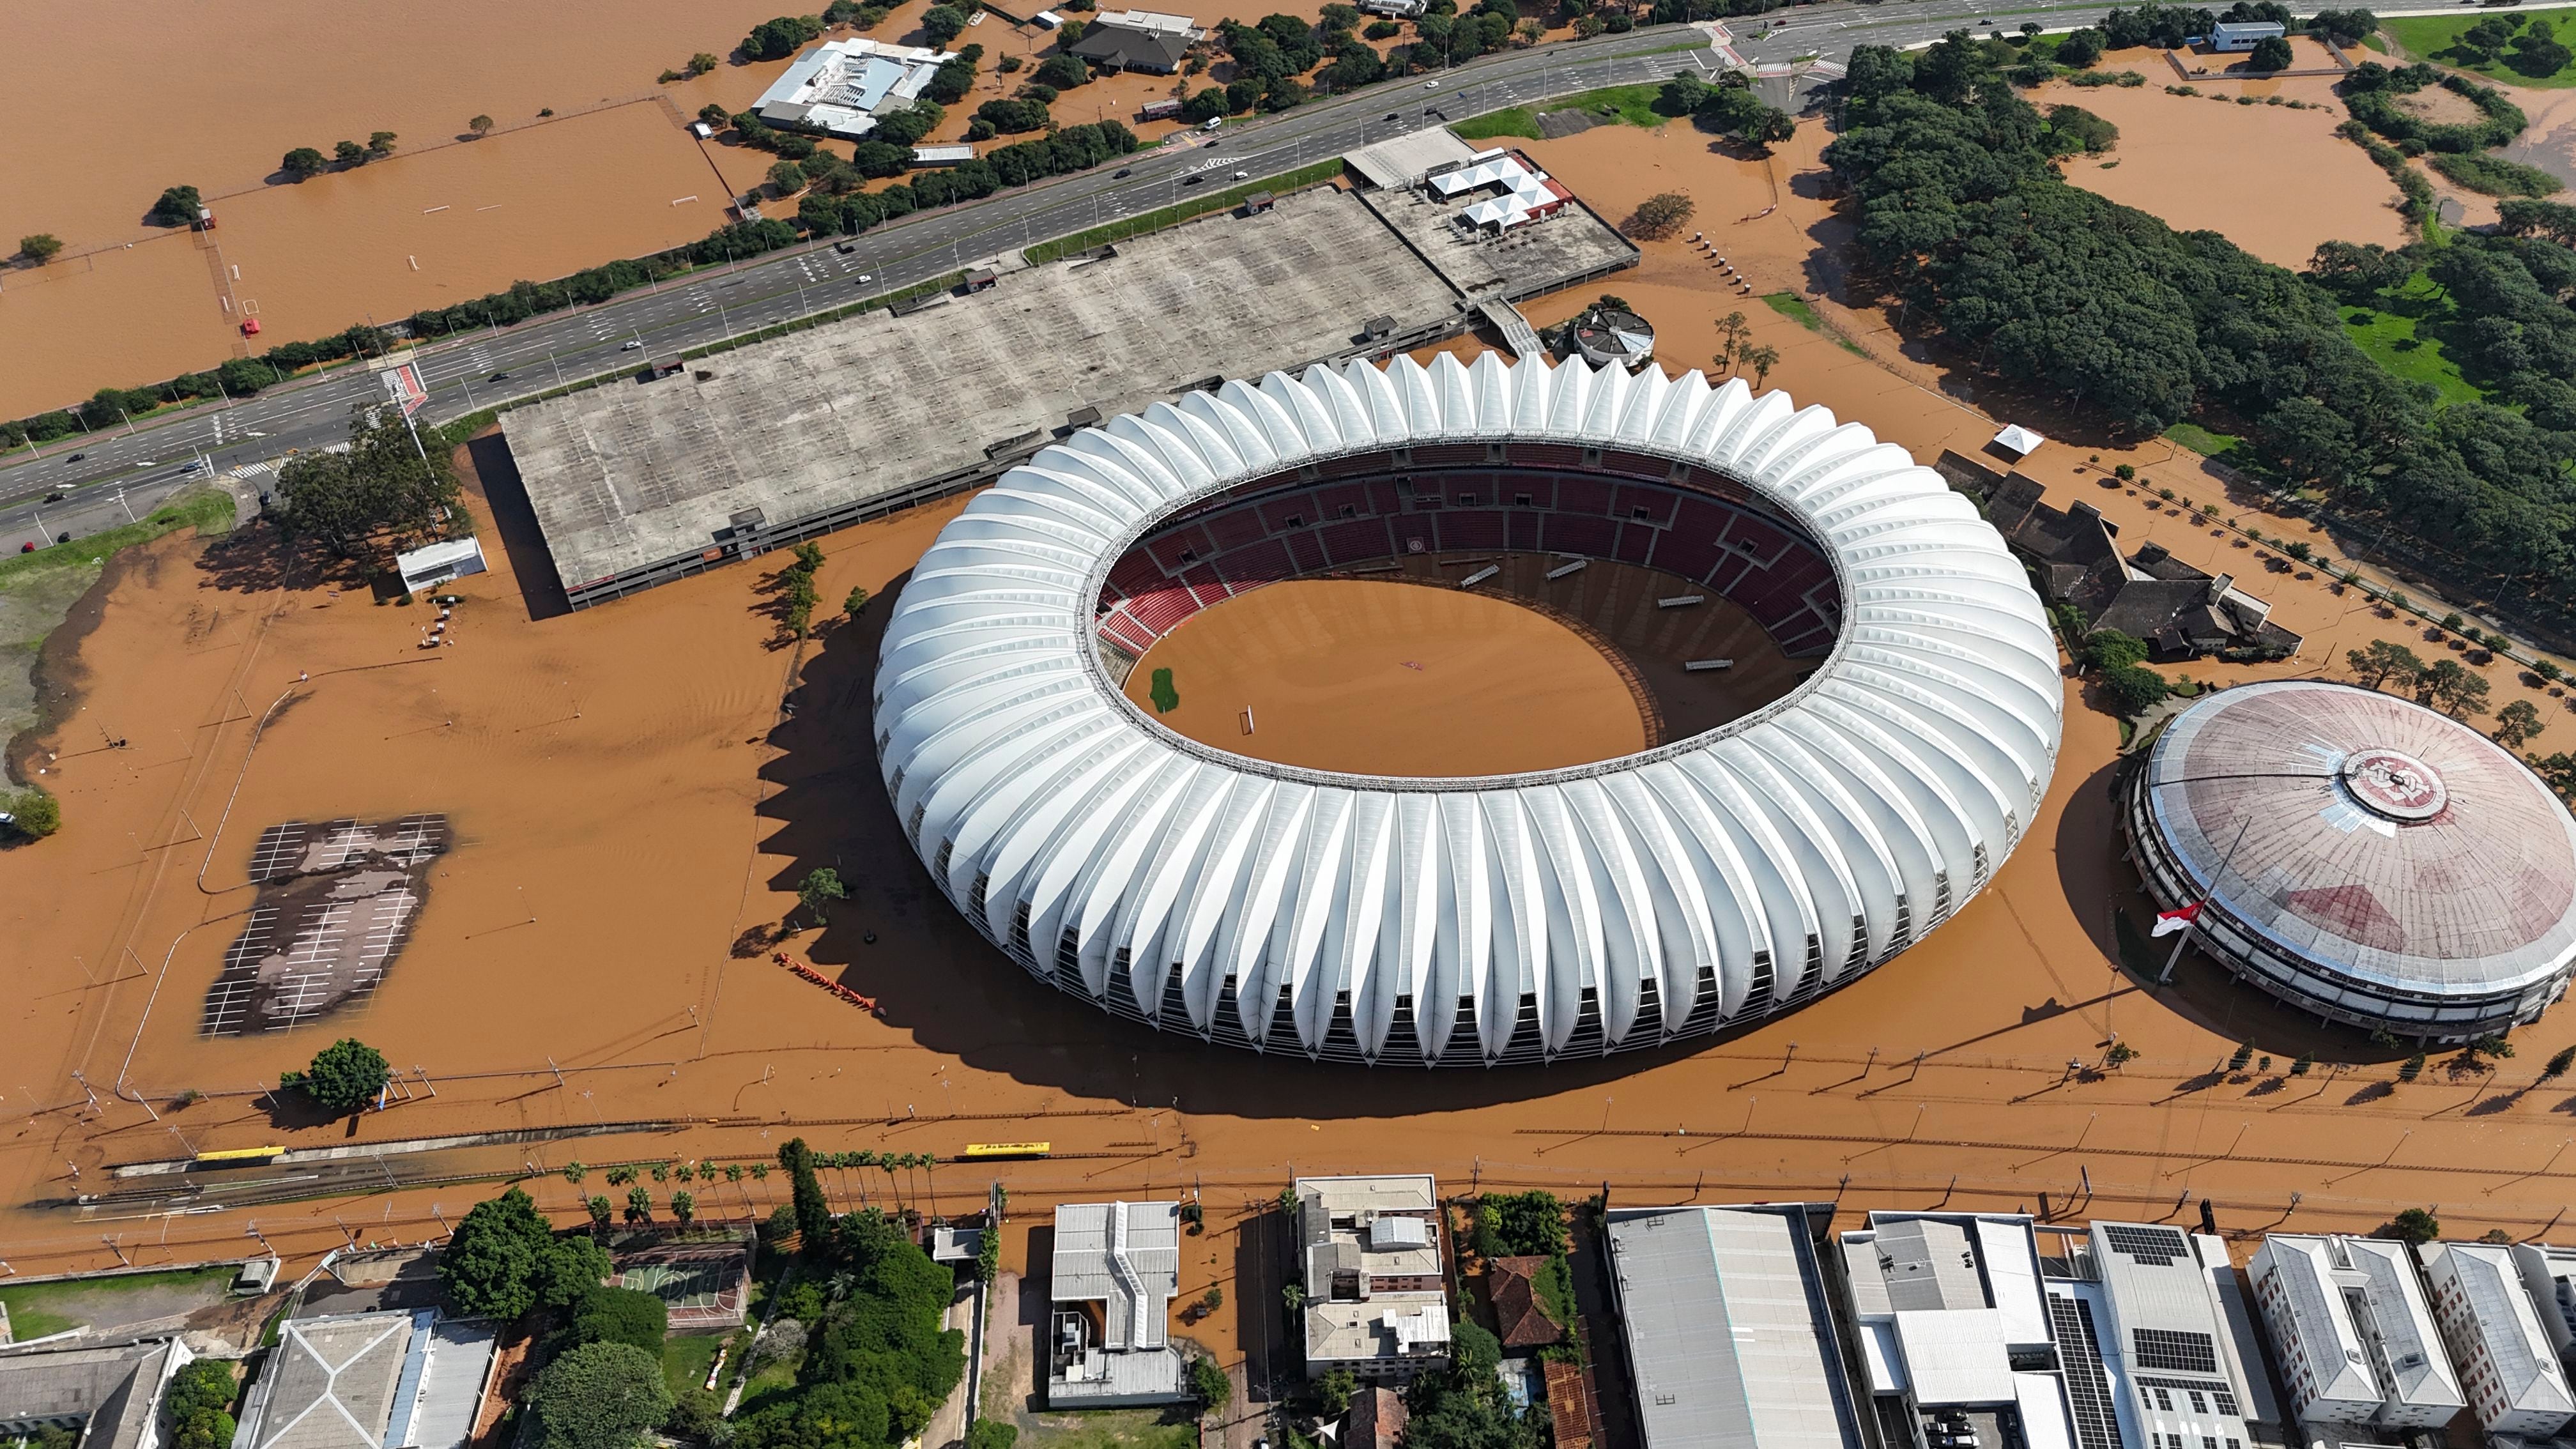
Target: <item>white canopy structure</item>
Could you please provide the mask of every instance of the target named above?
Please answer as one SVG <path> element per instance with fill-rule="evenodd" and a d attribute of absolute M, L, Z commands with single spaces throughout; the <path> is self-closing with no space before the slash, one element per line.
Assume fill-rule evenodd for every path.
<path fill-rule="evenodd" d="M 883 639 L 873 715 L 882 771 L 898 817 L 938 885 L 986 937 L 1040 978 L 1125 1016 L 1226 1043 L 1351 1061 L 1490 1065 L 1653 1045 L 1794 1007 L 1892 957 L 1961 907 L 1999 869 L 2037 814 L 2060 742 L 2062 690 L 2055 644 L 2021 568 L 1965 498 L 1864 427 L 1735 381 L 1504 360 L 1488 352 L 1472 365 L 1356 362 L 1231 383 L 1079 431 L 1012 470 L 947 526 L 913 571 Z M 1839 628 L 1816 671 L 1785 697 L 1718 728 L 1617 760 L 1506 777 L 1405 778 L 1336 774 L 1245 758 L 1181 738 L 1128 702 L 1107 675 L 1093 628 L 1109 570 L 1176 512 L 1268 480 L 1410 469 L 1440 450 L 1499 457 L 1504 448 L 1540 448 L 1573 467 L 1719 483 L 1808 535 L 1831 568 Z"/>

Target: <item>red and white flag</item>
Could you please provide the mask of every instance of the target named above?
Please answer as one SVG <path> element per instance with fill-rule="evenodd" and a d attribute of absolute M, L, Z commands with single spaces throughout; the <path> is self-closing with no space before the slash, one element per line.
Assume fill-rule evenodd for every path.
<path fill-rule="evenodd" d="M 2188 929 L 2202 910 L 2206 902 L 2194 902 L 2173 910 L 2159 912 L 2151 934 L 2158 937 Z"/>

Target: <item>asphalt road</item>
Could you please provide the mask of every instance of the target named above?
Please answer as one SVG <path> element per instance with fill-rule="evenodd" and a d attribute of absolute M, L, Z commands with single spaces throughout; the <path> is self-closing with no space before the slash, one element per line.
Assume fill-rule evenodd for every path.
<path fill-rule="evenodd" d="M 1113 166 L 911 217 L 850 240 L 852 251 L 812 243 L 579 309 L 422 346 L 417 355 L 430 396 L 422 421 L 442 420 L 933 278 L 977 260 L 1185 200 L 1195 186 L 1226 186 L 1235 171 L 1270 177 L 1423 126 L 1609 85 L 1661 80 L 1685 70 L 1714 73 L 1703 31 L 1665 26 L 1506 53 L 1424 80 L 1395 81 L 1220 130 L 1197 145 L 1160 145 Z M 154 423 L 64 439 L 0 465 L 0 554 L 121 524 L 197 478 L 195 463 L 223 470 L 345 440 L 351 411 L 384 398 L 374 372 L 352 365 L 227 405 L 202 406 Z M 2097 18 L 2106 0 L 1982 4 L 1975 0 L 1896 0 L 1886 4 L 1824 3 L 1731 22 L 1738 52 L 1759 65 L 1811 56 L 1840 61 L 1856 44 L 1917 45 L 1962 25 L 2010 29 L 2029 19 L 2058 30 Z"/>

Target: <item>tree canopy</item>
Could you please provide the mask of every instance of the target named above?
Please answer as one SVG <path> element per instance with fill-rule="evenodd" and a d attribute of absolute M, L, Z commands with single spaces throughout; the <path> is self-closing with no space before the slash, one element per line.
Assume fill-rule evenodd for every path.
<path fill-rule="evenodd" d="M 644 1431 L 660 1426 L 675 1404 L 656 1355 L 624 1342 L 594 1342 L 580 1345 L 556 1357 L 537 1377 L 524 1402 L 535 1418 L 538 1449 L 630 1449 L 641 1442 Z"/>
<path fill-rule="evenodd" d="M 440 1259 L 440 1271 L 449 1301 L 463 1314 L 513 1321 L 540 1306 L 563 1307 L 587 1297 L 611 1271 L 606 1253 L 586 1235 L 558 1238 L 524 1190 L 514 1187 L 498 1197 L 476 1204 L 458 1225 Z"/>
<path fill-rule="evenodd" d="M 281 1087 L 301 1091 L 316 1103 L 334 1113 L 354 1112 L 373 1102 L 390 1077 L 389 1065 L 381 1053 L 352 1038 L 344 1038 L 318 1051 L 304 1072 L 281 1073 Z"/>
<path fill-rule="evenodd" d="M 754 26 L 741 46 L 746 57 L 754 62 L 785 59 L 793 56 L 807 43 L 819 37 L 825 29 L 822 20 L 815 16 L 780 16 Z"/>
<path fill-rule="evenodd" d="M 963 1333 L 941 1327 L 956 1286 L 953 1273 L 935 1263 L 882 1215 L 870 1209 L 841 1219 L 824 1233 L 816 1280 L 833 1285 L 815 1320 L 807 1325 L 806 1354 L 793 1389 L 746 1404 L 734 1423 L 733 1449 L 889 1449 L 918 1433 L 963 1375 Z"/>
<path fill-rule="evenodd" d="M 452 518 L 461 517 L 461 492 L 448 449 L 427 449 L 396 410 L 386 407 L 354 411 L 348 450 L 307 452 L 289 461 L 278 474 L 279 529 L 290 540 L 314 539 L 341 557 L 354 557 L 372 542 L 384 542 L 388 553 L 418 538 L 443 537 Z"/>
<path fill-rule="evenodd" d="M 182 1367 L 170 1382 L 164 1402 L 173 1430 L 172 1449 L 228 1449 L 237 1427 L 228 1410 L 238 1390 L 230 1362 L 200 1357 Z"/>
<path fill-rule="evenodd" d="M 667 1304 L 654 1293 L 602 1285 L 593 1286 L 573 1303 L 567 1334 L 573 1344 L 604 1342 L 624 1343 L 658 1354 L 668 1330 Z"/>
<path fill-rule="evenodd" d="M 1544 1189 L 1515 1194 L 1487 1193 L 1481 1200 L 1475 1216 L 1474 1247 L 1482 1256 L 1527 1255 L 1553 1256 L 1567 1251 L 1568 1239 L 1562 1202 Z"/>

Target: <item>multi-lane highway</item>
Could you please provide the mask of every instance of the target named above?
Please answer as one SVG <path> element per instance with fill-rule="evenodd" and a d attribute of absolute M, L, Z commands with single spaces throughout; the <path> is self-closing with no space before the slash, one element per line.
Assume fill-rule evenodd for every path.
<path fill-rule="evenodd" d="M 1176 203 L 1200 186 L 1223 187 L 1236 171 L 1271 177 L 1411 129 L 1598 87 L 1660 80 L 1685 70 L 1714 73 L 1705 32 L 1667 26 L 1506 53 L 1422 80 L 1395 81 L 1146 151 L 1110 166 L 884 225 L 845 244 L 812 243 L 621 296 L 603 304 L 427 344 L 416 355 L 430 395 L 421 418 L 442 420 L 940 276 L 974 261 Z M 118 525 L 199 476 L 344 440 L 352 409 L 384 398 L 373 371 L 347 367 L 224 405 L 201 406 L 165 419 L 56 441 L 41 451 L 0 461 L 0 553 Z M 1824 3 L 1733 22 L 1737 51 L 1758 65 L 1812 56 L 1839 61 L 1857 44 L 1916 45 L 1962 25 L 2006 29 L 2034 19 L 2054 30 L 2089 21 L 2105 0 L 1981 4 L 1976 0 L 1898 0 L 1884 4 Z"/>

